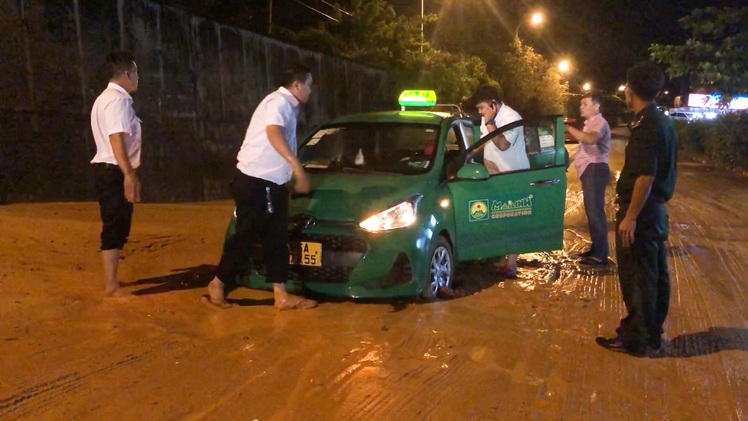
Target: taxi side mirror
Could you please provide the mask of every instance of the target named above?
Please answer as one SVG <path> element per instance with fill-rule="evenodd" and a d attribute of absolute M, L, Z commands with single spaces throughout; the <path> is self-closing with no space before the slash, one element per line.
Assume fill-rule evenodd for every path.
<path fill-rule="evenodd" d="M 458 170 L 457 177 L 458 180 L 485 180 L 489 178 L 489 175 L 486 167 L 477 163 L 468 163 Z"/>

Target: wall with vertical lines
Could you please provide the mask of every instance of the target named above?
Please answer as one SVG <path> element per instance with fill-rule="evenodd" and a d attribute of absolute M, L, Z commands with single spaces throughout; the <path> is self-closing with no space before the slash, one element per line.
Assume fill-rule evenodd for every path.
<path fill-rule="evenodd" d="M 100 67 L 107 53 L 116 47 L 133 51 L 139 66 L 140 88 L 134 96 L 136 112 L 143 121 L 144 138 L 142 175 L 145 201 L 189 201 L 225 198 L 236 155 L 253 110 L 265 95 L 277 88 L 277 76 L 286 64 L 299 60 L 314 70 L 314 96 L 300 115 L 299 133 L 300 137 L 330 117 L 355 112 L 389 108 L 387 73 L 350 61 L 313 52 L 264 36 L 192 16 L 184 11 L 141 0 L 117 0 L 106 2 L 71 0 L 1 0 L 0 7 L 0 89 L 0 184 L 4 198 L 10 201 L 93 200 L 88 164 L 95 150 L 89 127 L 90 106 L 108 82 Z"/>

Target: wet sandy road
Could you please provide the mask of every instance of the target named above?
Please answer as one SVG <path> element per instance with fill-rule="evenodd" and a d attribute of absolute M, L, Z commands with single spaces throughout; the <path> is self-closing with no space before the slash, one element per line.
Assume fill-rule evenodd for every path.
<path fill-rule="evenodd" d="M 748 420 L 748 316 L 747 247 L 748 179 L 682 163 L 676 197 L 670 202 L 673 294 L 664 351 L 642 360 L 604 350 L 594 344 L 594 336 L 611 334 L 624 310 L 614 269 L 598 271 L 578 268 L 570 256 L 586 247 L 586 226 L 576 172 L 569 172 L 565 251 L 522 255 L 520 279 L 503 280 L 490 273 L 490 262 L 459 267 L 457 297 L 430 304 L 402 301 L 358 303 L 328 301 L 312 312 L 275 312 L 267 292 L 242 289 L 231 294 L 239 306 L 223 312 L 199 303 L 217 258 L 230 203 L 138 206 L 133 236 L 120 274 L 138 296 L 127 303 L 98 299 L 97 210 L 94 203 L 25 204 L 0 207 L 0 419 L 183 419 L 336 420 L 465 419 Z M 624 139 L 616 139 L 612 170 L 618 172 Z"/>

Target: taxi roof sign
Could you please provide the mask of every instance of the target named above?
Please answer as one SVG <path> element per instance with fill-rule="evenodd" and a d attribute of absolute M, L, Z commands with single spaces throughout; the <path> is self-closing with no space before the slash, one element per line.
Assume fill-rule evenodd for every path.
<path fill-rule="evenodd" d="M 406 90 L 401 93 L 398 101 L 400 106 L 404 107 L 408 106 L 413 107 L 430 107 L 436 105 L 437 100 L 435 91 L 431 90 Z"/>

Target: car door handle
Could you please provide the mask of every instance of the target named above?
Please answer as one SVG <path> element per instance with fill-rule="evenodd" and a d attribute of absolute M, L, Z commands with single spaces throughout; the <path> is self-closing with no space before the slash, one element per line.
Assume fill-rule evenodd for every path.
<path fill-rule="evenodd" d="M 558 184 L 561 180 L 559 179 L 554 179 L 552 180 L 543 180 L 532 182 L 529 184 L 532 186 L 549 186 Z"/>

